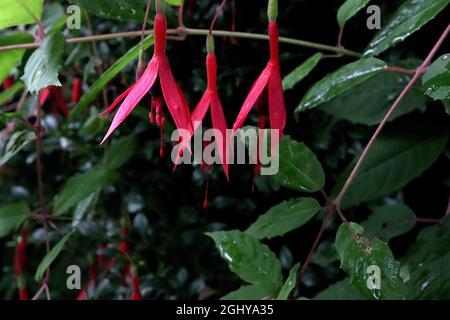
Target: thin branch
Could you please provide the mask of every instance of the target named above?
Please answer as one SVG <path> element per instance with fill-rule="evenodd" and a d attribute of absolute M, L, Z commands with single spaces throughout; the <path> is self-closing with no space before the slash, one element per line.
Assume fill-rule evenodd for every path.
<path fill-rule="evenodd" d="M 291 292 L 295 293 L 299 288 L 301 284 L 301 281 L 303 277 L 311 262 L 313 256 L 316 250 L 329 222 L 335 212 L 335 207 L 331 205 L 331 206 L 328 207 L 328 211 L 327 214 L 322 222 L 320 229 L 316 237 L 307 257 L 303 265 L 298 274 L 297 279 L 296 286 L 294 290 Z"/>
<path fill-rule="evenodd" d="M 416 71 L 416 70 L 411 69 L 407 69 L 399 67 L 393 66 L 387 66 L 386 68 L 385 66 L 385 70 L 409 75 L 415 75 Z"/>
<path fill-rule="evenodd" d="M 289 44 L 304 47 L 333 52 L 348 56 L 359 58 L 362 56 L 361 53 L 346 49 L 324 44 L 285 37 L 280 37 L 280 43 Z M 136 31 L 132 31 L 89 36 L 78 37 L 67 39 L 67 43 L 74 44 L 88 42 L 102 41 L 128 37 L 139 37 L 143 34 L 141 29 Z M 229 37 L 259 40 L 268 40 L 269 38 L 267 34 L 262 34 L 217 30 L 212 32 L 215 37 Z M 209 30 L 205 29 L 178 28 L 176 29 L 167 29 L 167 35 L 179 35 L 181 33 L 194 36 L 205 36 L 209 34 Z M 37 48 L 41 45 L 38 43 L 27 43 L 23 44 L 20 44 L 4 46 L 0 46 L 0 52 L 17 49 L 30 49 Z M 149 35 L 153 34 L 153 30 L 147 30 L 144 35 Z"/>
<path fill-rule="evenodd" d="M 437 224 L 441 223 L 441 220 L 439 219 L 428 218 L 416 217 L 416 219 L 415 219 L 417 223 L 426 223 Z"/>
<path fill-rule="evenodd" d="M 337 207 L 339 207 L 344 197 L 351 185 L 353 181 L 358 174 L 370 150 L 375 142 L 388 121 L 393 112 L 394 112 L 400 103 L 407 94 L 413 87 L 417 80 L 421 77 L 423 73 L 430 64 L 433 58 L 450 32 L 450 24 L 449 24 L 424 61 L 419 68 L 417 68 L 413 77 L 390 108 L 389 110 L 376 130 L 357 162 L 353 170 L 348 178 L 345 183 L 341 191 L 337 197 L 335 201 Z"/>

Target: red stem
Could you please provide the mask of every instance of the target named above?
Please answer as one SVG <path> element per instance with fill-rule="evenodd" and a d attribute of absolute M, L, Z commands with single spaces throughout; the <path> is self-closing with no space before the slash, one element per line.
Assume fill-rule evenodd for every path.
<path fill-rule="evenodd" d="M 393 112 L 394 112 L 402 100 L 413 87 L 414 85 L 429 65 L 435 55 L 450 32 L 450 23 L 432 49 L 423 63 L 416 70 L 414 75 L 410 81 L 399 96 L 386 114 L 382 121 L 371 138 L 350 175 L 344 185 L 341 191 L 337 197 L 335 201 L 337 207 L 339 207 L 344 197 L 357 175 L 369 152 L 378 137 L 388 121 Z"/>
<path fill-rule="evenodd" d="M 214 18 L 213 18 L 209 31 L 209 32 L 211 35 L 214 28 L 216 22 L 220 14 L 221 13 L 226 2 L 226 0 L 223 0 L 215 14 Z"/>

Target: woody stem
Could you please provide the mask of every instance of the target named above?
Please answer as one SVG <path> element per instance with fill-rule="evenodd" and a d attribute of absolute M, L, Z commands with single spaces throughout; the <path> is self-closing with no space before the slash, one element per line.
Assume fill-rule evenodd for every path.
<path fill-rule="evenodd" d="M 290 44 L 292 45 L 310 48 L 337 53 L 347 56 L 358 58 L 362 56 L 360 53 L 340 47 L 333 46 L 324 44 L 285 37 L 280 37 L 280 43 Z M 135 30 L 137 31 L 132 31 L 90 36 L 78 37 L 67 39 L 67 43 L 72 44 L 110 40 L 119 38 L 132 37 L 138 37 L 142 35 L 142 30 Z M 217 30 L 212 32 L 213 35 L 219 37 L 226 37 L 259 40 L 268 40 L 269 36 L 265 34 L 250 33 L 244 32 L 238 32 L 221 30 Z M 186 35 L 199 36 L 205 36 L 209 34 L 209 30 L 205 29 L 194 29 L 183 27 L 185 28 L 167 29 L 167 35 L 177 35 L 181 32 Z M 0 46 L 0 52 L 18 49 L 30 49 L 37 48 L 41 45 L 38 43 L 25 43 L 13 45 Z M 146 30 L 143 34 L 148 35 L 153 34 L 153 30 Z"/>

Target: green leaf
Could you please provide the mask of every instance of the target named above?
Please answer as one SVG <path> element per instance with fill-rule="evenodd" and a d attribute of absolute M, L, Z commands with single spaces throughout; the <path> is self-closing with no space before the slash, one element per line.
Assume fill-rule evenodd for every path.
<path fill-rule="evenodd" d="M 132 61 L 139 56 L 140 44 L 138 44 L 132 48 L 124 55 L 119 59 L 102 75 L 95 81 L 89 89 L 82 97 L 78 103 L 70 113 L 69 120 L 73 120 L 75 116 L 86 109 L 94 100 L 106 85 L 128 65 Z M 153 36 L 150 36 L 145 39 L 144 44 L 145 50 L 152 46 L 154 41 Z"/>
<path fill-rule="evenodd" d="M 25 88 L 24 84 L 22 81 L 18 81 L 12 86 L 8 89 L 4 91 L 0 94 L 0 106 L 4 105 L 5 104 L 9 101 L 19 92 Z"/>
<path fill-rule="evenodd" d="M 4 206 L 0 208 L 0 237 L 4 237 L 7 236 L 17 228 L 26 218 L 30 211 L 30 210 L 27 204 L 23 202 L 18 202 L 20 203 L 11 204 Z"/>
<path fill-rule="evenodd" d="M 123 21 L 131 20 L 141 22 L 143 21 L 145 12 L 146 4 L 147 0 L 97 0 L 93 1 L 87 0 L 69 0 L 70 3 L 75 4 L 80 6 L 90 13 L 103 18 L 116 20 Z"/>
<path fill-rule="evenodd" d="M 2 0 L 0 6 L 1 6 L 0 15 L 0 30 L 6 28 L 24 24 L 30 24 L 35 22 L 34 16 L 40 18 L 43 4 L 43 0 Z"/>
<path fill-rule="evenodd" d="M 65 28 L 67 19 L 68 18 L 65 14 L 63 6 L 59 3 L 52 3 L 47 5 L 46 5 L 42 14 L 42 23 L 43 23 L 46 35 L 50 35 L 56 32 L 61 32 Z"/>
<path fill-rule="evenodd" d="M 25 52 L 25 49 L 16 49 L 12 50 L 0 52 L 0 83 L 4 81 L 8 76 L 13 68 L 17 66 L 22 60 L 23 56 Z M 4 35 L 0 35 L 0 46 L 15 45 L 13 44 L 24 43 L 30 42 L 32 38 L 30 35 L 22 33 L 18 33 L 16 34 Z"/>
<path fill-rule="evenodd" d="M 408 289 L 406 299 L 419 299 L 432 300 L 441 299 L 448 296 L 450 289 L 450 275 L 449 271 L 450 259 L 450 248 L 448 244 L 450 243 L 450 215 L 440 224 L 424 228 L 419 234 L 415 243 L 410 249 L 404 259 L 402 259 L 402 264 L 409 272 L 406 283 Z"/>
<path fill-rule="evenodd" d="M 298 274 L 298 271 L 300 267 L 300 263 L 297 263 L 290 271 L 289 275 L 287 279 L 283 285 L 278 295 L 278 300 L 287 300 L 292 290 L 295 288 Z"/>
<path fill-rule="evenodd" d="M 272 251 L 266 246 L 253 237 L 239 231 L 234 230 L 232 231 L 225 231 L 209 233 L 207 235 L 213 239 L 220 252 L 223 259 L 226 260 L 232 272 L 236 273 L 241 279 L 251 284 L 259 286 L 274 296 L 278 293 L 282 285 L 282 281 L 281 264 Z"/>
<path fill-rule="evenodd" d="M 393 72 L 383 72 L 376 75 L 372 78 L 352 88 L 344 93 L 325 103 L 319 106 L 321 110 L 338 118 L 361 124 L 370 125 L 374 125 L 380 123 L 389 108 L 410 80 L 411 76 Z M 426 105 L 428 99 L 423 95 L 418 86 L 414 86 L 403 99 L 390 118 L 391 121 L 401 116 Z M 416 61 L 408 61 L 399 62 L 398 65 L 407 68 L 417 68 Z"/>
<path fill-rule="evenodd" d="M 19 131 L 12 134 L 9 140 L 4 149 L 0 154 L 0 167 L 6 163 L 23 149 L 30 143 L 35 139 L 35 133 L 30 131 Z"/>
<path fill-rule="evenodd" d="M 167 3 L 173 6 L 178 6 L 180 5 L 182 0 L 166 0 L 166 4 Z"/>
<path fill-rule="evenodd" d="M 21 78 L 24 82 L 29 92 L 36 95 L 40 90 L 49 86 L 62 86 L 58 78 L 58 71 L 60 67 L 60 61 L 64 51 L 65 39 L 62 33 L 56 33 L 47 37 L 42 41 L 41 45 L 30 57 L 25 67 L 24 75 Z"/>
<path fill-rule="evenodd" d="M 427 95 L 436 100 L 443 100 L 450 99 L 450 54 L 445 54 L 437 59 L 433 64 L 431 64 L 422 78 L 423 89 Z"/>
<path fill-rule="evenodd" d="M 245 285 L 247 286 L 243 286 L 237 290 L 229 293 L 220 299 L 223 300 L 260 300 L 271 296 L 270 292 L 258 286 L 254 285 Z"/>
<path fill-rule="evenodd" d="M 350 280 L 347 278 L 340 281 L 330 286 L 324 290 L 318 293 L 313 299 L 316 300 L 364 300 L 365 298 L 361 294 L 355 287 L 350 284 Z"/>
<path fill-rule="evenodd" d="M 414 228 L 416 218 L 414 212 L 407 206 L 399 204 L 400 205 L 387 205 L 377 208 L 373 214 L 371 214 L 369 218 L 361 224 L 365 229 L 367 234 L 371 236 L 376 236 L 387 243 L 393 238 L 405 234 Z"/>
<path fill-rule="evenodd" d="M 371 201 L 399 190 L 419 176 L 434 163 L 443 152 L 448 139 L 448 134 L 445 127 L 435 123 L 400 122 L 393 130 L 387 131 L 378 138 L 372 147 L 344 198 L 341 207 L 346 208 L 366 202 Z M 359 156 L 358 156 L 339 178 L 332 194 L 337 195 L 354 166 Z"/>
<path fill-rule="evenodd" d="M 384 69 L 386 65 L 384 61 L 374 58 L 369 58 L 367 59 L 362 59 L 352 63 L 348 64 L 329 74 L 310 88 L 295 111 L 297 116 L 301 112 L 315 107 L 343 93 L 353 87 L 366 81 Z"/>
<path fill-rule="evenodd" d="M 324 55 L 321 53 L 316 53 L 305 61 L 299 66 L 286 76 L 283 80 L 283 90 L 287 90 L 291 89 L 308 75 L 317 65 Z"/>
<path fill-rule="evenodd" d="M 406 0 L 394 14 L 391 20 L 381 29 L 370 43 L 364 54 L 366 56 L 376 56 L 393 46 L 403 41 L 412 34 L 421 28 L 425 24 L 430 21 L 450 3 L 450 0 Z"/>
<path fill-rule="evenodd" d="M 258 239 L 269 239 L 277 236 L 281 236 L 288 232 L 296 229 L 308 222 L 320 209 L 320 204 L 313 198 L 299 198 L 283 202 L 273 207 L 266 213 L 258 218 L 256 222 L 255 222 L 244 232 Z"/>
<path fill-rule="evenodd" d="M 35 281 L 40 282 L 43 278 L 46 271 L 56 259 L 64 248 L 66 243 L 75 231 L 71 231 L 60 240 L 50 251 L 43 259 L 40 263 L 35 274 Z"/>
<path fill-rule="evenodd" d="M 350 283 L 356 287 L 366 298 L 385 299 L 401 298 L 404 290 L 402 281 L 399 275 L 399 263 L 395 259 L 387 244 L 377 238 L 369 239 L 364 234 L 364 228 L 354 222 L 347 224 L 343 224 L 339 227 L 336 238 L 336 248 L 341 261 L 341 267 L 350 277 Z M 379 268 L 381 285 L 379 289 L 369 289 L 368 284 L 369 276 L 373 274 L 370 270 L 371 265 Z"/>
<path fill-rule="evenodd" d="M 309 192 L 315 192 L 320 190 L 325 185 L 325 175 L 322 167 L 320 163 L 313 152 L 304 144 L 291 139 L 289 136 L 284 136 L 280 144 L 279 157 L 279 173 L 272 177 L 275 181 L 288 188 L 300 191 Z"/>
<path fill-rule="evenodd" d="M 350 19 L 362 9 L 371 1 L 369 0 L 346 0 L 344 4 L 339 8 L 337 15 L 337 19 L 340 27 L 342 28 L 349 19 Z"/>
<path fill-rule="evenodd" d="M 450 99 L 446 100 L 443 101 L 443 102 L 446 112 L 446 113 L 450 115 Z"/>
<path fill-rule="evenodd" d="M 107 168 L 112 169 L 118 169 L 126 163 L 130 159 L 133 154 L 135 147 L 135 137 L 132 135 L 126 136 L 112 142 L 111 146 L 107 150 L 104 161 Z"/>
<path fill-rule="evenodd" d="M 87 197 L 92 193 L 116 180 L 118 178 L 118 174 L 113 171 L 105 169 L 97 169 L 84 173 L 75 175 L 68 180 L 62 189 L 57 195 L 54 200 L 54 214 L 58 216 L 65 213 L 79 202 Z"/>

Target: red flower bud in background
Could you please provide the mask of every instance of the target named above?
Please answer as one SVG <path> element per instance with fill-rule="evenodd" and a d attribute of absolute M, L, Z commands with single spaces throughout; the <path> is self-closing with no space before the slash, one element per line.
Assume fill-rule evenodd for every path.
<path fill-rule="evenodd" d="M 24 270 L 26 262 L 26 254 L 28 234 L 28 228 L 24 227 L 21 232 L 17 240 L 14 261 L 14 272 L 17 280 L 19 291 L 19 300 L 28 300 L 28 294 L 26 288 L 26 281 L 24 275 Z"/>
<path fill-rule="evenodd" d="M 81 97 L 82 89 L 82 82 L 80 78 L 76 78 L 73 80 L 72 87 L 72 94 L 71 101 L 74 103 L 78 103 Z"/>
<path fill-rule="evenodd" d="M 130 300 L 143 300 L 143 298 L 140 291 L 140 281 L 135 267 L 132 267 L 131 270 L 131 280 L 132 292 L 130 298 Z"/>
<path fill-rule="evenodd" d="M 64 117 L 68 117 L 69 113 L 69 109 L 65 101 L 61 91 L 61 88 L 56 86 L 51 86 L 40 91 L 39 96 L 39 103 L 42 108 L 46 102 L 50 100 L 52 107 L 52 113 L 56 115 L 61 113 Z"/>
<path fill-rule="evenodd" d="M 15 81 L 15 78 L 12 76 L 7 77 L 5 80 L 4 80 L 2 85 L 4 90 L 6 90 L 10 88 L 14 85 Z"/>

